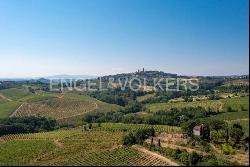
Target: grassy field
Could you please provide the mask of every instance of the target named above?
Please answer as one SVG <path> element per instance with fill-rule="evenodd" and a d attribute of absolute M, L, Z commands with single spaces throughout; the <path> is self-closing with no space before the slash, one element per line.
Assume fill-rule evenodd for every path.
<path fill-rule="evenodd" d="M 249 118 L 249 111 L 240 111 L 236 112 L 224 112 L 214 116 L 211 116 L 211 118 L 223 120 L 233 120 L 244 119 Z"/>
<path fill-rule="evenodd" d="M 232 107 L 233 110 L 239 111 L 241 110 L 241 106 L 243 106 L 244 109 L 248 111 L 249 109 L 249 105 L 248 107 L 249 101 L 249 97 L 242 97 L 238 98 L 231 98 L 216 100 L 209 100 L 190 102 L 186 102 L 168 103 L 160 103 L 150 104 L 146 106 L 151 112 L 154 112 L 162 110 L 169 111 L 172 109 L 170 108 L 178 108 L 176 109 L 195 107 L 201 107 L 207 110 L 210 108 L 211 109 L 215 111 L 221 111 L 225 112 L 229 106 Z"/>
<path fill-rule="evenodd" d="M 82 127 L 77 129 L 61 130 L 50 132 L 31 134 L 21 134 L 4 136 L 0 138 L 0 165 L 72 165 L 114 165 L 112 166 L 121 165 L 167 165 L 165 162 L 158 158 L 138 151 L 131 147 L 125 147 L 121 145 L 121 140 L 123 135 L 127 134 L 127 132 L 119 131 L 101 130 L 103 131 L 93 130 L 83 131 Z"/>
<path fill-rule="evenodd" d="M 0 119 L 2 118 L 6 118 L 10 116 L 16 109 L 17 108 L 21 105 L 21 103 L 17 101 L 7 101 L 3 103 L 0 103 Z"/>
<path fill-rule="evenodd" d="M 233 110 L 237 111 L 241 111 L 241 107 L 245 108 L 244 109 L 244 110 L 249 111 L 249 96 L 245 97 L 234 98 L 224 99 L 222 100 L 224 104 L 223 109 L 223 111 L 226 111 L 228 106 L 232 107 Z"/>
<path fill-rule="evenodd" d="M 26 96 L 30 94 L 32 94 L 25 88 L 9 88 L 11 89 L 6 89 L 0 90 L 0 94 L 1 94 L 8 98 L 12 100 L 17 100 Z"/>
<path fill-rule="evenodd" d="M 155 96 L 155 94 L 147 94 L 143 96 L 139 96 L 135 99 L 139 102 L 141 102 Z"/>

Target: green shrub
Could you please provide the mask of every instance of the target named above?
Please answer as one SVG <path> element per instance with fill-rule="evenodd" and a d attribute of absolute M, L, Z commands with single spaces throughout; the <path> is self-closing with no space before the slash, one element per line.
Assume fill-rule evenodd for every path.
<path fill-rule="evenodd" d="M 232 146 L 231 146 L 228 144 L 222 144 L 221 146 L 223 153 L 227 155 L 234 154 L 235 152 L 235 151 Z"/>
<path fill-rule="evenodd" d="M 192 152 L 190 155 L 190 159 L 189 162 L 190 160 L 189 164 L 191 165 L 195 165 L 199 163 L 198 162 L 202 159 L 202 156 L 201 156 L 195 152 Z"/>
<path fill-rule="evenodd" d="M 183 165 L 192 166 L 228 166 L 237 165 L 233 163 L 225 159 L 219 158 L 214 155 L 202 156 L 195 152 L 189 153 L 185 150 L 176 149 L 166 148 L 155 146 L 150 147 L 150 145 L 146 143 L 144 143 L 144 147 L 149 148 L 153 151 L 159 152 L 160 154 L 164 156 L 173 158 L 174 159 L 178 162 Z"/>
<path fill-rule="evenodd" d="M 185 165 L 189 165 L 190 158 L 189 153 L 185 152 L 182 152 L 180 155 L 179 161 L 183 163 Z"/>
<path fill-rule="evenodd" d="M 144 140 L 152 136 L 155 136 L 155 132 L 154 128 L 147 128 L 145 129 L 141 129 L 137 130 L 133 135 L 133 133 L 129 133 L 129 134 L 123 137 L 123 144 L 126 145 L 141 144 L 143 144 Z"/>
<path fill-rule="evenodd" d="M 180 155 L 182 151 L 179 149 L 175 149 L 177 150 L 173 150 L 171 153 L 171 157 L 173 157 L 175 159 L 179 159 L 180 157 Z"/>
<path fill-rule="evenodd" d="M 124 146 L 125 145 L 131 145 L 136 144 L 136 139 L 134 135 L 132 134 L 134 133 L 129 133 L 128 135 L 124 136 L 122 140 Z"/>

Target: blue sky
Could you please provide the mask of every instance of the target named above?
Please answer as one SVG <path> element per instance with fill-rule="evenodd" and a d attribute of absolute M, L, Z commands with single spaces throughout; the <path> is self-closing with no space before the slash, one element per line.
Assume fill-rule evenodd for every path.
<path fill-rule="evenodd" d="M 249 46 L 249 23 L 248 19 L 249 7 L 249 0 L 72 0 L 0 0 L 0 77 L 19 77 L 42 76 L 61 74 L 79 74 L 102 75 L 126 72 L 132 72 L 143 67 L 149 70 L 159 70 L 186 75 L 219 75 L 248 74 L 249 62 Z"/>

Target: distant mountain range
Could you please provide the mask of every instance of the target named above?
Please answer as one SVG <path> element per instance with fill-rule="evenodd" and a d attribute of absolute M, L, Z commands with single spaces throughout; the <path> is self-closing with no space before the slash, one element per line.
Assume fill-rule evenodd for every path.
<path fill-rule="evenodd" d="M 98 77 L 99 76 L 85 75 L 53 75 L 53 76 L 37 77 L 32 77 L 16 78 L 0 78 L 0 81 L 20 81 L 35 80 L 46 80 L 55 79 L 53 80 L 60 79 L 67 79 L 65 80 L 72 79 L 83 79 L 81 80 L 90 79 L 94 79 Z"/>
<path fill-rule="evenodd" d="M 99 76 L 85 75 L 53 75 L 55 76 L 50 76 L 44 77 L 42 78 L 49 79 L 84 79 L 82 80 L 89 79 L 94 79 L 98 77 Z"/>

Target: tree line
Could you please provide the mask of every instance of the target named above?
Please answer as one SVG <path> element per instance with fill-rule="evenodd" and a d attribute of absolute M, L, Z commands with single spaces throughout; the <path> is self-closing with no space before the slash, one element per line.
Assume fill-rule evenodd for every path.
<path fill-rule="evenodd" d="M 194 108 L 188 108 L 178 109 L 174 108 L 169 111 L 159 111 L 154 113 L 150 113 L 146 116 L 141 116 L 136 113 L 143 110 L 143 106 L 138 103 L 134 103 L 130 105 L 129 105 L 123 109 L 122 109 L 117 112 L 96 112 L 88 113 L 84 115 L 83 120 L 84 122 L 93 123 L 98 123 L 109 122 L 116 123 L 121 122 L 119 123 L 146 124 L 150 124 L 154 125 L 157 124 L 175 126 L 180 126 L 182 123 L 192 119 L 196 119 L 209 117 L 211 115 L 217 114 L 217 112 L 214 112 L 210 110 L 208 111 L 200 107 Z"/>
<path fill-rule="evenodd" d="M 0 120 L 0 136 L 8 134 L 28 133 L 31 133 L 45 131 L 50 131 L 55 129 L 57 125 L 55 120 L 49 118 L 41 117 L 36 117 L 33 116 L 29 117 L 13 117 L 5 119 Z"/>

